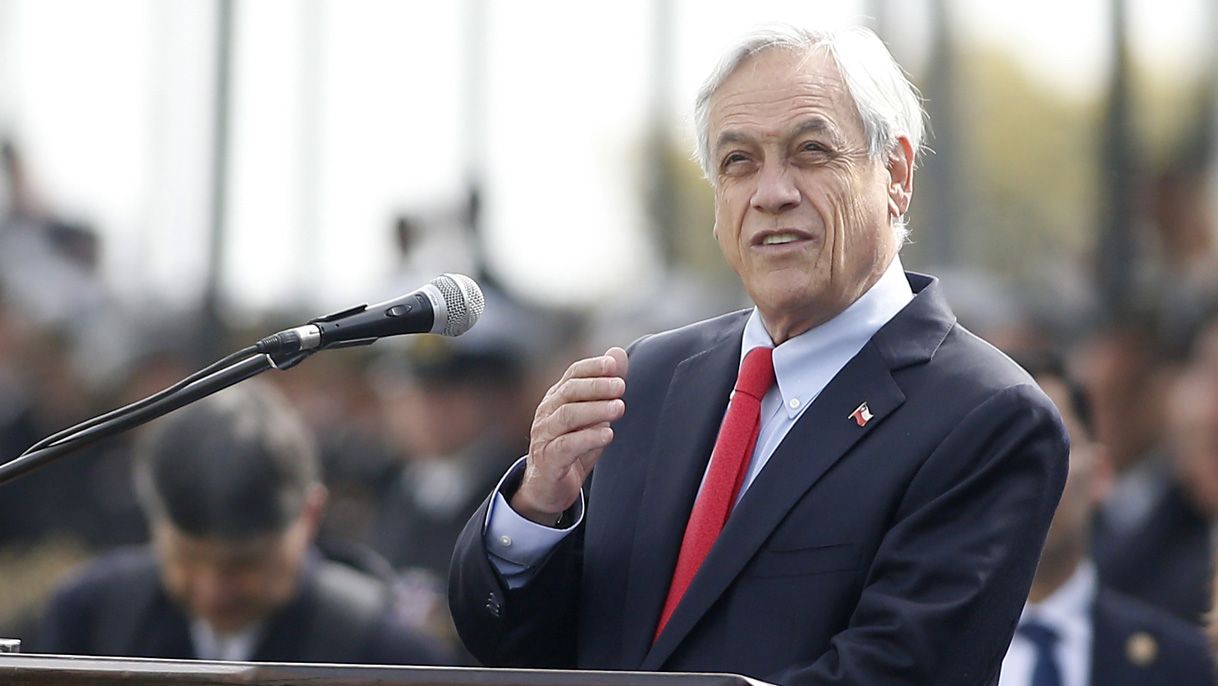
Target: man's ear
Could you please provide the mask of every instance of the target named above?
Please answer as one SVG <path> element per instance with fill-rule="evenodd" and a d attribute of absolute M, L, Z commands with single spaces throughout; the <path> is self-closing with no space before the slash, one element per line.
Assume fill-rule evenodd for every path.
<path fill-rule="evenodd" d="M 325 512 L 328 499 L 328 491 L 322 484 L 316 484 L 309 489 L 300 515 L 308 529 L 309 539 L 313 538 L 318 530 Z"/>
<path fill-rule="evenodd" d="M 1107 499 L 1114 485 L 1115 479 L 1111 455 L 1106 445 L 1098 442 L 1092 442 L 1091 491 L 1089 495 L 1090 506 L 1093 512 Z"/>
<path fill-rule="evenodd" d="M 891 219 L 896 219 L 905 215 L 909 208 L 911 202 L 913 189 L 914 153 L 910 140 L 904 136 L 897 138 L 896 144 L 888 155 L 886 162 L 886 168 L 890 177 L 888 186 L 889 214 Z"/>

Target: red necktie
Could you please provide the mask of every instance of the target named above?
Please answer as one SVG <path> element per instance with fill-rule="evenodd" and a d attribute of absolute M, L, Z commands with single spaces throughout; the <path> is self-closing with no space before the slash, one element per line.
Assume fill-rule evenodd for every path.
<path fill-rule="evenodd" d="M 659 636 L 723 527 L 742 484 L 759 433 L 761 400 L 775 380 L 771 348 L 760 347 L 750 350 L 743 361 L 733 393 L 710 460 L 710 465 L 700 492 L 691 511 L 665 604 L 652 642 Z"/>

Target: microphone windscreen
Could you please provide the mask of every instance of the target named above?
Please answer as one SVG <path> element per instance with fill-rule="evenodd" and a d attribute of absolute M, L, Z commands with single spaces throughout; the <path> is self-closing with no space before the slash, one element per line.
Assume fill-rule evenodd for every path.
<path fill-rule="evenodd" d="M 440 292 L 445 302 L 446 316 L 445 327 L 437 333 L 447 336 L 458 336 L 468 331 L 478 320 L 485 310 L 485 300 L 480 287 L 469 277 L 461 274 L 447 273 L 438 277 L 431 282 Z"/>

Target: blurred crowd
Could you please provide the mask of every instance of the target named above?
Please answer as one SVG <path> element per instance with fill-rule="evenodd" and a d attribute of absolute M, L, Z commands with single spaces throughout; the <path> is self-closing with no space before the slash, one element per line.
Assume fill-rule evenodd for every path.
<path fill-rule="evenodd" d="M 533 409 L 554 372 L 578 351 L 587 329 L 578 316 L 525 304 L 484 282 L 488 310 L 473 330 L 458 338 L 424 335 L 385 340 L 372 347 L 326 351 L 285 372 L 272 371 L 261 378 L 282 395 L 315 439 L 328 501 L 316 536 L 322 554 L 374 572 L 393 587 L 395 609 L 407 624 L 455 647 L 443 592 L 452 544 L 469 515 L 510 464 L 525 452 Z M 238 331 L 231 329 L 202 347 L 190 316 L 130 316 L 108 296 L 99 268 L 101 240 L 89 226 L 68 224 L 33 200 L 17 149 L 4 144 L 7 207 L 0 221 L 0 463 L 13 459 L 41 437 L 164 388 L 218 358 L 282 327 L 284 320 L 296 324 L 319 313 L 284 312 Z M 40 617 L 54 591 L 102 554 L 145 544 L 150 536 L 148 517 L 133 484 L 133 450 L 148 426 L 85 447 L 0 488 L 0 635 L 25 638 L 27 650 L 37 650 Z M 411 241 L 402 241 L 404 271 L 409 268 Z M 386 286 L 397 289 L 409 274 Z"/>
<path fill-rule="evenodd" d="M 1048 275 L 1050 297 L 1024 299 L 993 284 L 977 289 L 978 279 L 945 277 L 947 293 L 963 323 L 1019 361 L 1053 358 L 1062 361 L 1062 375 L 1082 392 L 1089 435 L 1093 434 L 1106 478 L 1091 517 L 1089 547 L 1101 584 L 1163 609 L 1194 624 L 1204 625 L 1213 601 L 1213 570 L 1218 528 L 1218 259 L 1214 200 L 1203 159 L 1191 154 L 1158 175 L 1143 191 L 1144 216 L 1139 218 L 1138 262 L 1127 266 L 1134 293 L 1128 303 L 1104 303 L 1100 293 L 1086 292 L 1078 298 L 1060 275 Z M 1074 267 L 1086 278 L 1087 264 Z"/>
<path fill-rule="evenodd" d="M 458 651 L 447 614 L 444 588 L 452 544 L 469 516 L 513 461 L 524 453 L 535 403 L 570 360 L 646 333 L 735 308 L 743 301 L 692 285 L 675 270 L 653 285 L 671 297 L 613 311 L 559 312 L 522 301 L 488 281 L 485 319 L 461 338 L 415 336 L 314 356 L 290 371 L 265 374 L 316 438 L 328 501 L 317 532 L 318 549 L 337 560 L 359 560 L 392 586 L 399 620 Z M 1218 256 L 1213 198 L 1207 191 L 1204 165 L 1181 163 L 1147 186 L 1138 263 L 1129 266 L 1138 297 L 1121 308 L 1104 308 L 1100 295 L 1076 286 L 1087 282 L 1088 266 L 1078 264 L 1070 277 L 1046 276 L 1048 297 L 1022 294 L 981 274 L 943 269 L 945 290 L 963 323 L 1021 361 L 1048 354 L 1065 361 L 1063 372 L 1084 392 L 1099 456 L 1111 477 L 1090 517 L 1090 552 L 1101 582 L 1200 626 L 1212 607 L 1218 514 Z M 191 337 L 158 336 L 145 317 L 131 317 L 108 295 L 99 268 L 102 243 L 91 227 L 66 221 L 35 201 L 15 147 L 4 145 L 7 206 L 0 220 L 0 462 L 12 459 L 42 436 L 158 390 L 208 363 Z M 0 488 L 0 636 L 22 637 L 36 651 L 39 619 L 54 590 L 102 553 L 147 542 L 150 528 L 133 484 L 132 445 L 144 429 L 103 441 Z M 280 313 L 255 331 L 229 331 L 210 349 L 230 352 L 280 327 L 275 322 L 308 313 Z M 398 240 L 405 254 L 417 242 Z"/>

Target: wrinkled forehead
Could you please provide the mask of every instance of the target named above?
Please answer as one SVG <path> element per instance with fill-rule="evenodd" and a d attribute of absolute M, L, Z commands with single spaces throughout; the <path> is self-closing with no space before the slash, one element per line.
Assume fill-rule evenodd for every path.
<path fill-rule="evenodd" d="M 715 140 L 718 129 L 744 119 L 760 116 L 797 119 L 801 116 L 813 114 L 825 119 L 844 134 L 862 133 L 862 121 L 836 62 L 825 48 L 816 46 L 803 50 L 776 47 L 763 50 L 745 59 L 711 96 L 709 104 L 711 142 Z"/>

